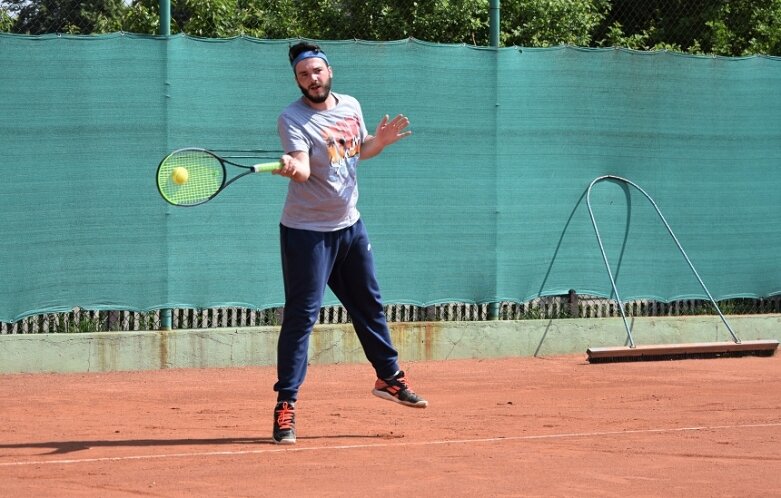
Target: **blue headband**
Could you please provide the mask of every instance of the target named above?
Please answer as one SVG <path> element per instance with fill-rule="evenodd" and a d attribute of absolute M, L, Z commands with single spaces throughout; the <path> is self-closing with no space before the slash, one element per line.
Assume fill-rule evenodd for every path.
<path fill-rule="evenodd" d="M 308 50 L 310 51 L 305 51 L 299 54 L 291 63 L 291 65 L 294 71 L 297 64 L 305 59 L 314 58 L 319 58 L 323 60 L 326 64 L 326 65 L 330 66 L 330 65 L 326 56 L 323 52 L 318 51 L 314 51 Z"/>

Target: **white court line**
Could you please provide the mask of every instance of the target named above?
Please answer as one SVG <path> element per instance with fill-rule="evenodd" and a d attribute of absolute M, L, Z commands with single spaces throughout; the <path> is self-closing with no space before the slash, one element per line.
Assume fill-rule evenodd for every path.
<path fill-rule="evenodd" d="M 605 431 L 540 435 L 514 436 L 451 440 L 419 441 L 399 443 L 380 443 L 315 447 L 276 447 L 272 449 L 229 451 L 220 451 L 177 453 L 74 459 L 42 460 L 0 463 L 0 467 L 40 465 L 63 465 L 85 463 L 145 460 L 190 457 L 223 456 L 235 456 L 287 452 L 327 451 L 372 448 L 415 446 L 426 446 L 456 444 L 502 442 L 532 440 L 557 439 L 611 436 L 639 434 L 684 432 L 691 431 L 734 429 L 781 427 L 781 422 L 776 423 L 708 426 L 611 431 Z"/>

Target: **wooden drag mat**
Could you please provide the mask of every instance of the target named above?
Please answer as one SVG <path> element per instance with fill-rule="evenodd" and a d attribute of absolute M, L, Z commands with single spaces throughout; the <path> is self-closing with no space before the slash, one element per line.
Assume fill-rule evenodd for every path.
<path fill-rule="evenodd" d="M 429 409 L 406 408 L 372 396 L 373 376 L 369 365 L 311 365 L 297 408 L 298 444 L 286 447 L 271 444 L 274 368 L 196 369 L 80 374 L 28 374 L 0 376 L 0 496 L 158 497 L 355 496 L 781 496 L 781 356 L 771 357 L 589 365 L 582 356 L 403 363 L 413 389 L 430 401 Z"/>

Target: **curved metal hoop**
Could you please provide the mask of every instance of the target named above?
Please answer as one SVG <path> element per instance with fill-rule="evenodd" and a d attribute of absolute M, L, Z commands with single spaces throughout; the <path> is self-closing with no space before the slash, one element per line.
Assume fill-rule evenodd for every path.
<path fill-rule="evenodd" d="M 618 303 L 622 319 L 626 330 L 629 343 L 629 347 L 634 348 L 635 344 L 626 316 L 623 303 L 620 297 L 603 244 L 597 224 L 592 210 L 590 197 L 592 189 L 596 183 L 607 179 L 616 180 L 628 184 L 635 188 L 645 196 L 656 211 L 670 235 L 717 312 L 736 344 L 740 344 L 740 341 L 725 318 L 718 305 L 707 288 L 682 246 L 655 202 L 648 193 L 636 184 L 629 180 L 618 176 L 610 175 L 604 175 L 594 179 L 589 185 L 586 198 L 589 214 L 597 239 L 599 246 L 616 299 Z"/>

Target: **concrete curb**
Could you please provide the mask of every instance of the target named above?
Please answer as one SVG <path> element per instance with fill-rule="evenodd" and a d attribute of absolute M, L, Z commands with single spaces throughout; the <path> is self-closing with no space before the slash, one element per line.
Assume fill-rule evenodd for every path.
<path fill-rule="evenodd" d="M 0 337 L 0 373 L 93 372 L 144 370 L 172 368 L 213 368 L 275 365 L 278 327 L 248 327 L 165 331 L 6 335 Z M 621 318 L 570 319 L 470 322 L 411 322 L 390 324 L 394 343 L 402 361 L 412 361 L 584 354 L 588 347 L 618 346 L 625 345 L 626 333 Z M 648 317 L 631 319 L 632 333 L 637 345 L 700 342 L 731 341 L 728 331 L 718 316 L 696 316 L 692 317 Z M 314 364 L 352 363 L 367 361 L 350 324 L 316 326 L 310 341 L 310 362 Z M 740 340 L 781 339 L 781 314 L 765 315 L 738 315 L 726 317 Z"/>

